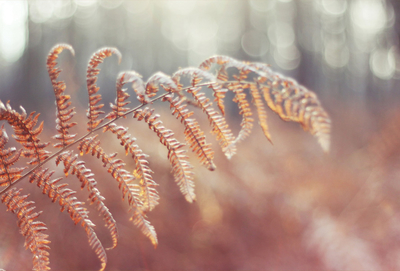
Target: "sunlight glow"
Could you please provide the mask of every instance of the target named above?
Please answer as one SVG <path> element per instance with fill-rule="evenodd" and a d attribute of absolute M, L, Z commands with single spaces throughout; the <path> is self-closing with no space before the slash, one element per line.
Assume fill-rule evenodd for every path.
<path fill-rule="evenodd" d="M 0 55 L 3 60 L 8 63 L 12 63 L 18 60 L 22 55 L 25 49 L 27 42 L 27 1 L 4 1 L 0 3 Z"/>

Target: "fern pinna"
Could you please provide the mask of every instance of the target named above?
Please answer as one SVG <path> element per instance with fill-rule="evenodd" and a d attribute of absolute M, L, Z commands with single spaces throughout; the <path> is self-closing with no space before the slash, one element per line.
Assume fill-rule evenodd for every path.
<path fill-rule="evenodd" d="M 255 122 L 251 104 L 255 106 L 256 116 L 266 138 L 271 141 L 267 120 L 266 105 L 284 120 L 297 122 L 317 138 L 324 151 L 328 153 L 330 142 L 330 120 L 315 94 L 291 79 L 272 71 L 267 64 L 241 62 L 226 56 L 213 56 L 206 60 L 197 68 L 193 67 L 181 69 L 171 76 L 158 72 L 145 81 L 134 71 L 121 72 L 116 79 L 116 98 L 108 115 L 102 110 L 104 105 L 96 83 L 100 65 L 104 59 L 114 54 L 121 60 L 121 53 L 115 48 L 103 48 L 94 53 L 87 68 L 87 85 L 89 101 L 87 112 L 87 133 L 78 138 L 69 130 L 78 123 L 72 121 L 76 110 L 71 105 L 70 96 L 65 94 L 66 84 L 57 80 L 61 70 L 56 67 L 58 56 L 65 48 L 74 54 L 71 45 L 60 44 L 52 48 L 47 59 L 47 67 L 56 100 L 56 133 L 52 152 L 48 142 L 42 142 L 39 138 L 44 128 L 43 123 L 38 124 L 39 115 L 34 112 L 27 114 L 22 107 L 19 112 L 0 101 L 0 118 L 10 125 L 19 147 L 6 148 L 8 138 L 3 124 L 0 130 L 0 186 L 4 188 L 0 193 L 2 201 L 10 211 L 17 215 L 18 225 L 26 239 L 25 246 L 33 252 L 33 270 L 49 270 L 49 251 L 45 224 L 35 220 L 41 213 L 33 213 L 34 201 L 24 201 L 28 197 L 22 194 L 22 189 L 15 189 L 16 184 L 25 178 L 34 183 L 54 202 L 58 202 L 62 211 L 66 210 L 73 222 L 82 226 L 86 233 L 90 244 L 101 262 L 101 270 L 105 269 L 107 261 L 106 250 L 97 236 L 84 204 L 75 197 L 75 192 L 62 182 L 62 177 L 52 178 L 54 172 L 47 166 L 50 161 L 63 168 L 65 175 L 73 174 L 88 191 L 88 201 L 97 207 L 112 238 L 113 244 L 109 249 L 116 248 L 118 240 L 117 224 L 104 202 L 105 198 L 97 188 L 97 182 L 93 173 L 79 157 L 73 147 L 77 148 L 80 155 L 90 154 L 98 159 L 117 183 L 122 199 L 126 199 L 130 209 L 132 222 L 157 247 L 157 234 L 145 215 L 159 204 L 158 184 L 153 178 L 147 155 L 143 152 L 125 126 L 118 126 L 115 121 L 130 115 L 139 121 L 144 121 L 167 149 L 173 177 L 188 203 L 195 200 L 193 167 L 190 163 L 185 144 L 197 156 L 201 164 L 211 171 L 217 169 L 214 160 L 214 152 L 190 106 L 198 106 L 209 121 L 212 131 L 228 159 L 235 155 L 238 143 L 246 139 L 251 133 Z M 168 103 L 172 113 L 183 125 L 186 144 L 179 142 L 174 136 L 174 132 L 165 126 L 153 105 L 158 100 Z M 97 135 L 101 132 L 111 132 L 132 159 L 135 168 L 132 173 L 125 169 L 125 162 L 114 153 L 106 153 Z M 240 132 L 235 137 L 225 118 L 225 97 L 230 90 L 234 95 L 233 101 L 237 104 L 242 119 Z M 130 94 L 123 87 L 130 83 L 141 105 L 134 108 L 128 107 Z M 13 166 L 23 158 L 28 158 L 26 167 Z M 189 77 L 190 83 L 186 87 L 181 81 L 181 77 Z M 208 96 L 208 90 L 215 97 L 216 109 Z M 214 65 L 216 73 L 210 73 Z"/>

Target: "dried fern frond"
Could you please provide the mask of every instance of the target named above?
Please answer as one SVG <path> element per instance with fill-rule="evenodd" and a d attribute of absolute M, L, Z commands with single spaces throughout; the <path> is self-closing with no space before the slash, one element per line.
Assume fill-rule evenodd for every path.
<path fill-rule="evenodd" d="M 173 93 L 180 91 L 179 74 L 177 74 L 172 78 L 160 72 L 158 72 L 148 79 L 146 86 L 146 92 L 149 96 L 154 95 L 158 90 L 158 85 L 162 86 L 164 90 L 171 93 L 163 97 L 162 101 L 168 101 L 173 112 L 172 114 L 176 116 L 176 118 L 181 120 L 181 122 L 185 127 L 185 138 L 193 152 L 197 154 L 200 161 L 203 164 L 210 170 L 214 170 L 216 167 L 212 160 L 214 154 L 209 144 L 206 143 L 204 134 L 201 130 L 196 120 L 188 118 L 194 114 L 187 109 L 186 110 L 186 105 L 182 104 L 184 100 L 179 98 L 173 100 Z M 199 103 L 199 107 L 203 106 Z M 193 81 L 197 83 L 199 81 Z"/>
<path fill-rule="evenodd" d="M 77 124 L 76 122 L 69 122 L 76 113 L 74 108 L 69 108 L 71 104 L 70 99 L 70 95 L 65 95 L 64 92 L 66 85 L 64 81 L 57 81 L 57 79 L 61 71 L 61 70 L 55 67 L 57 64 L 58 55 L 65 49 L 68 49 L 73 55 L 75 54 L 73 49 L 70 45 L 64 44 L 58 44 L 51 49 L 49 54 L 47 58 L 47 68 L 48 72 L 52 85 L 56 99 L 56 123 L 57 123 L 56 127 L 58 134 L 53 137 L 54 138 L 61 141 L 61 142 L 54 144 L 54 147 L 59 148 L 65 147 L 73 142 L 77 134 L 70 134 L 69 129 Z"/>
<path fill-rule="evenodd" d="M 50 270 L 49 254 L 48 250 L 50 249 L 48 245 L 51 241 L 47 240 L 48 235 L 44 234 L 43 231 L 47 230 L 45 223 L 36 220 L 42 212 L 32 212 L 35 208 L 33 201 L 26 201 L 27 195 L 21 195 L 22 189 L 18 189 L 12 188 L 5 193 L 1 198 L 2 203 L 7 206 L 7 210 L 17 215 L 18 220 L 17 224 L 21 233 L 25 238 L 25 248 L 30 250 L 33 255 L 33 270 L 41 271 L 44 270 Z"/>
<path fill-rule="evenodd" d="M 0 186 L 9 186 L 21 177 L 21 173 L 26 169 L 26 167 L 20 168 L 22 167 L 12 167 L 19 159 L 22 152 L 22 149 L 17 150 L 13 147 L 6 149 L 5 146 L 9 139 L 7 134 L 3 126 L 0 129 Z"/>
<path fill-rule="evenodd" d="M 106 117 L 108 119 L 115 119 L 121 117 L 126 118 L 126 117 L 125 113 L 130 109 L 126 107 L 123 107 L 130 103 L 130 101 L 126 101 L 130 96 L 123 87 L 126 83 L 132 82 L 135 78 L 134 79 L 135 72 L 131 71 L 129 72 L 122 72 L 117 76 L 116 87 L 116 94 L 115 105 L 111 103 L 110 102 L 110 106 L 112 110 Z"/>
<path fill-rule="evenodd" d="M 217 55 L 216 56 L 212 56 L 203 61 L 199 66 L 200 69 L 203 70 L 210 70 L 211 66 L 214 64 L 220 65 L 226 68 L 230 66 L 229 63 L 231 63 L 237 60 L 235 60 L 232 58 L 227 56 Z M 225 81 L 227 80 L 223 80 L 221 81 Z"/>
<path fill-rule="evenodd" d="M 191 84 L 194 88 L 203 80 L 210 82 L 207 87 L 213 90 L 213 94 L 217 103 L 218 107 L 223 115 L 225 115 L 225 109 L 223 101 L 227 91 L 224 87 L 223 89 L 221 83 L 217 82 L 217 78 L 212 74 L 204 70 L 198 68 L 191 67 L 182 69 L 174 73 L 172 77 L 180 90 L 182 88 L 182 84 L 179 84 L 181 76 L 191 76 Z"/>
<path fill-rule="evenodd" d="M 161 72 L 157 72 L 150 77 L 146 83 L 145 87 L 147 96 L 151 98 L 155 96 L 159 89 L 158 85 L 159 86 L 161 86 L 165 91 L 170 92 L 176 92 L 178 91 L 178 87 L 174 81 L 170 77 L 165 74 Z"/>
<path fill-rule="evenodd" d="M 213 83 L 217 81 L 217 78 L 212 74 L 206 71 L 193 67 L 187 67 L 189 68 L 184 68 L 179 70 L 172 75 L 172 78 L 174 82 L 178 85 L 181 90 L 182 86 L 180 83 L 180 78 L 183 76 L 190 76 L 191 80 L 191 86 L 196 86 L 201 83 L 202 79 L 203 80 L 207 82 Z"/>
<path fill-rule="evenodd" d="M 132 82 L 132 87 L 134 91 L 137 95 L 137 99 L 143 104 L 146 104 L 151 102 L 149 97 L 147 96 L 146 91 L 145 85 L 142 79 L 142 76 L 137 73 L 133 71 L 129 71 L 126 76 L 130 77 L 129 78 L 129 81 Z"/>
<path fill-rule="evenodd" d="M 153 210 L 155 206 L 159 204 L 159 196 L 156 188 L 158 185 L 153 179 L 152 175 L 153 171 L 148 166 L 149 163 L 147 159 L 148 155 L 144 154 L 142 150 L 135 144 L 136 138 L 134 138 L 130 135 L 127 135 L 127 129 L 121 126 L 118 126 L 114 124 L 110 124 L 104 128 L 104 132 L 106 131 L 110 131 L 115 134 L 120 141 L 120 143 L 125 149 L 127 156 L 129 152 L 132 156 L 132 157 L 135 162 L 135 177 L 139 180 L 140 188 L 140 192 L 139 197 L 142 203 L 141 207 L 140 207 L 143 212 L 147 212 Z"/>
<path fill-rule="evenodd" d="M 240 82 L 247 78 L 247 74 L 251 71 L 247 70 L 240 70 L 240 76 L 233 75 L 237 81 L 229 84 L 227 88 L 235 93 L 234 102 L 238 103 L 239 112 L 243 117 L 241 125 L 242 129 L 239 133 L 238 137 L 225 148 L 234 150 L 235 144 L 243 140 L 250 135 L 254 119 L 253 120 L 249 104 L 245 98 L 246 94 L 242 91 L 247 85 Z M 223 66 L 218 72 L 218 78 L 223 81 L 228 80 L 226 69 L 227 66 L 232 67 L 242 68 L 242 65 L 237 61 L 228 57 L 218 58 L 220 57 L 211 57 L 200 65 L 200 68 L 189 68 L 180 70 L 173 75 L 174 80 L 178 82 L 180 75 L 189 74 L 192 76 L 192 86 L 197 86 L 198 84 L 203 78 L 210 81 L 217 81 L 216 77 L 207 71 L 214 62 L 218 63 Z M 227 89 L 222 87 L 220 83 L 213 83 L 208 87 L 213 89 L 216 102 L 223 116 L 225 112 L 223 101 Z M 231 152 L 230 157 L 234 154 L 234 151 Z M 221 77 L 220 73 L 224 73 Z"/>
<path fill-rule="evenodd" d="M 253 126 L 254 119 L 252 118 L 252 114 L 253 115 L 251 111 L 250 106 L 246 98 L 246 95 L 243 90 L 243 85 L 234 83 L 233 83 L 228 86 L 228 89 L 235 93 L 235 97 L 234 97 L 233 101 L 238 104 L 239 112 L 240 115 L 242 115 L 241 130 L 240 130 L 238 135 L 232 144 L 236 144 L 241 141 L 242 141 L 249 136 L 252 130 Z"/>
<path fill-rule="evenodd" d="M 259 90 L 259 86 L 255 84 L 248 84 L 249 89 L 252 96 L 252 103 L 255 105 L 257 112 L 259 123 L 261 127 L 266 138 L 272 143 L 271 136 L 269 132 L 267 120 L 267 115 L 263 100 Z"/>
<path fill-rule="evenodd" d="M 201 63 L 199 67 L 204 70 L 209 70 L 213 64 L 221 65 L 221 69 L 218 71 L 217 78 L 222 81 L 228 80 L 226 69 L 230 67 L 234 67 L 240 71 L 239 76 L 234 76 L 236 82 L 241 83 L 245 83 L 243 80 L 247 78 L 247 74 L 252 72 L 259 76 L 255 79 L 256 83 L 247 82 L 250 84 L 254 84 L 261 89 L 268 106 L 284 120 L 290 120 L 300 123 L 305 130 L 316 136 L 320 144 L 324 151 L 328 152 L 330 143 L 330 127 L 331 123 L 328 115 L 321 105 L 315 93 L 298 84 L 295 80 L 283 76 L 272 71 L 267 64 L 259 63 L 247 63 L 241 62 L 226 56 L 213 56 Z M 270 138 L 265 129 L 266 122 L 261 122 L 266 137 Z M 262 110 L 258 101 L 256 106 L 258 111 Z M 253 98 L 253 103 L 258 100 Z M 250 92 L 255 93 L 254 90 Z"/>
<path fill-rule="evenodd" d="M 98 119 L 99 115 L 106 112 L 99 110 L 104 107 L 104 104 L 98 104 L 101 100 L 101 95 L 96 93 L 99 91 L 99 87 L 96 86 L 97 76 L 101 70 L 97 66 L 102 63 L 106 57 L 116 54 L 120 62 L 122 58 L 121 53 L 115 48 L 106 48 L 101 49 L 94 53 L 90 59 L 87 70 L 87 87 L 89 98 L 89 106 L 87 112 L 87 116 L 89 120 L 87 124 L 88 126 L 88 131 L 90 132 L 100 124 L 105 118 Z"/>
<path fill-rule="evenodd" d="M 264 64 L 257 63 L 252 65 L 262 72 L 257 80 L 257 81 L 261 86 L 266 101 L 270 108 L 275 112 L 284 120 L 288 120 L 298 122 L 301 124 L 304 130 L 309 132 L 317 137 L 319 143 L 325 152 L 328 152 L 330 147 L 330 134 L 331 122 L 329 116 L 323 108 L 315 93 L 298 84 L 295 80 L 283 76 L 273 72 L 269 67 Z"/>
<path fill-rule="evenodd" d="M 214 56 L 207 59 L 197 68 L 191 67 L 181 69 L 170 76 L 160 72 L 154 73 L 145 83 L 136 71 L 119 72 L 116 82 L 116 102 L 111 104 L 111 112 L 103 117 L 101 98 L 96 82 L 100 64 L 108 57 L 114 54 L 121 60 L 121 53 L 115 48 L 103 48 L 94 53 L 90 59 L 87 70 L 87 83 L 89 102 L 87 113 L 87 133 L 76 139 L 76 135 L 70 133 L 70 129 L 77 124 L 71 121 L 75 111 L 71 104 L 71 97 L 64 93 L 66 86 L 63 81 L 57 81 L 61 70 L 56 67 L 59 54 L 65 49 L 75 53 L 70 45 L 60 44 L 52 48 L 47 58 L 47 68 L 55 96 L 57 113 L 56 124 L 55 147 L 59 149 L 52 155 L 46 148 L 50 143 L 42 143 L 39 138 L 43 130 L 43 122 L 38 124 L 39 115 L 34 112 L 27 114 L 21 106 L 21 113 L 12 109 L 9 103 L 3 104 L 0 100 L 0 120 L 8 122 L 13 130 L 13 136 L 22 148 L 6 148 L 8 137 L 3 126 L 0 127 L 0 187 L 5 187 L 0 192 L 2 202 L 18 216 L 20 229 L 26 238 L 25 246 L 30 248 L 34 255 L 34 270 L 48 270 L 49 261 L 46 235 L 41 232 L 46 228 L 43 223 L 33 221 L 40 215 L 33 212 L 32 202 L 25 202 L 26 196 L 20 196 L 21 191 L 13 188 L 19 181 L 28 176 L 31 183 L 35 183 L 52 201 L 60 203 L 61 211 L 66 210 L 75 224 L 80 223 L 86 232 L 90 245 L 101 262 L 101 270 L 105 269 L 107 261 L 105 250 L 94 230 L 95 225 L 89 220 L 88 211 L 75 196 L 75 192 L 59 182 L 61 178 L 50 180 L 54 172 L 41 168 L 44 164 L 54 159 L 57 166 L 62 164 L 65 175 L 72 174 L 81 182 L 81 187 L 89 190 L 88 201 L 95 205 L 111 235 L 113 248 L 117 246 L 118 233 L 115 221 L 98 189 L 94 174 L 86 165 L 85 160 L 79 160 L 77 154 L 70 150 L 76 144 L 81 154 L 90 154 L 102 162 L 107 171 L 117 183 L 123 199 L 127 199 L 130 210 L 130 219 L 153 244 L 157 246 L 157 235 L 154 228 L 147 219 L 146 214 L 158 205 L 160 198 L 156 189 L 158 185 L 153 179 L 147 156 L 136 144 L 136 139 L 129 134 L 127 126 L 118 126 L 116 122 L 130 114 L 138 120 L 146 122 L 168 151 L 168 156 L 174 178 L 186 200 L 192 203 L 195 199 L 193 173 L 184 145 L 174 138 L 174 132 L 165 128 L 158 114 L 154 114 L 153 103 L 159 100 L 168 103 L 173 115 L 184 125 L 185 140 L 200 162 L 210 170 L 215 170 L 214 153 L 189 106 L 194 105 L 200 108 L 207 117 L 211 128 L 226 157 L 231 158 L 236 152 L 236 144 L 250 135 L 255 121 L 250 105 L 255 106 L 260 126 L 270 142 L 265 104 L 284 120 L 300 123 L 304 129 L 317 137 L 320 144 L 325 151 L 329 150 L 331 125 L 329 117 L 315 94 L 291 79 L 274 72 L 266 64 L 241 62 L 227 56 Z M 134 172 L 127 172 L 124 161 L 116 157 L 118 153 L 108 154 L 102 148 L 104 140 L 100 141 L 97 136 L 101 129 L 113 133 L 133 160 Z M 229 89 L 234 95 L 233 102 L 237 103 L 239 113 L 242 117 L 241 129 L 235 139 L 226 121 L 224 100 Z M 140 105 L 129 109 L 129 95 L 124 87 L 127 83 L 131 83 Z M 207 88 L 212 89 L 219 110 L 215 110 L 206 94 Z M 21 161 L 20 157 L 28 158 L 29 171 L 23 173 L 26 168 L 14 166 Z M 185 87 L 180 79 L 188 75 L 191 83 Z M 216 74 L 210 70 L 214 65 Z M 161 87 L 165 92 L 158 94 Z"/>
<path fill-rule="evenodd" d="M 139 120 L 139 121 L 144 120 L 148 124 L 150 129 L 154 131 L 160 139 L 160 141 L 163 145 L 167 147 L 168 151 L 168 158 L 172 167 L 172 170 L 175 181 L 180 188 L 180 190 L 185 197 L 188 202 L 193 202 L 195 198 L 193 176 L 192 167 L 189 162 L 185 150 L 180 148 L 186 145 L 178 142 L 174 137 L 173 138 L 174 134 L 171 130 L 167 129 L 163 126 L 158 114 L 153 115 L 154 109 L 145 108 L 144 111 L 140 109 L 134 112 L 133 117 Z"/>
<path fill-rule="evenodd" d="M 8 102 L 5 106 L 0 100 L 0 120 L 6 120 L 10 124 L 14 131 L 13 137 L 24 147 L 24 151 L 22 152 L 22 156 L 28 158 L 33 159 L 28 162 L 29 165 L 35 165 L 39 164 L 44 160 L 49 157 L 50 152 L 44 149 L 50 143 L 41 143 L 38 137 L 43 130 L 43 122 L 41 122 L 39 126 L 35 128 L 40 114 L 35 115 L 34 116 L 35 112 L 30 113 L 28 117 L 25 110 L 21 106 L 22 114 L 19 113 L 12 109 Z"/>
<path fill-rule="evenodd" d="M 71 220 L 76 224 L 80 223 L 84 229 L 88 237 L 89 244 L 96 254 L 101 263 L 101 270 L 105 269 L 107 261 L 107 256 L 104 248 L 97 236 L 94 230 L 95 225 L 91 221 L 89 218 L 87 209 L 83 207 L 84 203 L 78 201 L 74 195 L 76 192 L 68 188 L 66 183 L 58 184 L 58 183 L 62 178 L 50 180 L 51 176 L 53 175 L 54 171 L 49 172 L 48 169 L 39 169 L 30 175 L 29 180 L 32 183 L 36 183 L 38 187 L 42 189 L 43 194 L 46 194 L 54 202 L 58 202 L 61 207 L 61 212 L 66 210 L 70 216 Z"/>
<path fill-rule="evenodd" d="M 200 64 L 199 68 L 203 70 L 210 70 L 212 64 L 216 64 L 221 65 L 220 69 L 217 72 L 217 78 L 222 81 L 228 81 L 228 77 L 227 68 L 234 67 L 239 70 L 239 75 L 233 74 L 234 82 L 227 84 L 227 88 L 235 93 L 235 97 L 233 101 L 238 104 L 239 112 L 242 116 L 241 129 L 237 137 L 234 142 L 235 144 L 243 140 L 250 135 L 253 125 L 254 119 L 252 118 L 252 114 L 249 103 L 246 98 L 246 95 L 243 90 L 249 87 L 248 86 L 245 81 L 251 71 L 256 71 L 255 69 L 240 62 L 232 58 L 225 56 L 214 56 L 207 59 Z M 258 103 L 256 108 L 260 108 L 260 104 Z"/>
<path fill-rule="evenodd" d="M 111 213 L 107 207 L 104 202 L 105 199 L 97 188 L 97 182 L 94 178 L 94 175 L 91 170 L 86 167 L 84 161 L 78 161 L 78 155 L 72 155 L 72 151 L 67 151 L 60 154 L 56 159 L 56 165 L 59 165 L 59 163 L 63 162 L 65 175 L 68 176 L 69 172 L 77 177 L 81 183 L 81 187 L 82 189 L 86 186 L 89 192 L 88 198 L 91 204 L 95 204 L 100 215 L 102 215 L 106 228 L 108 228 L 110 232 L 113 244 L 112 247 L 106 249 L 112 249 L 117 246 L 118 236 L 118 231 L 116 223 Z"/>
<path fill-rule="evenodd" d="M 172 110 L 172 115 L 176 116 L 177 119 L 180 119 L 181 123 L 184 124 L 185 128 L 184 135 L 185 133 L 185 139 L 192 151 L 197 154 L 201 164 L 205 165 L 208 169 L 212 171 L 216 169 L 216 167 L 213 161 L 214 156 L 214 152 L 211 148 L 211 144 L 206 143 L 204 132 L 200 128 L 198 122 L 194 119 L 189 117 L 193 116 L 193 112 L 188 110 L 183 102 L 179 97 L 173 98 L 173 94 L 164 96 L 162 101 L 168 101 Z"/>
<path fill-rule="evenodd" d="M 235 139 L 225 120 L 226 119 L 211 107 L 212 103 L 205 95 L 202 91 L 200 93 L 201 87 L 197 87 L 200 81 L 204 78 L 207 80 L 216 78 L 210 74 L 200 69 L 192 68 L 190 69 L 184 69 L 177 72 L 173 75 L 174 81 L 179 82 L 181 75 L 187 74 L 192 76 L 192 83 L 193 87 L 186 90 L 187 92 L 191 94 L 199 106 L 207 116 L 209 120 L 210 124 L 212 128 L 212 133 L 216 135 L 217 140 L 222 148 L 222 150 L 229 160 L 236 152 L 236 147 L 233 143 Z M 220 109 L 224 114 L 224 109 L 223 104 L 219 100 L 220 105 Z M 220 96 L 221 98 L 221 93 L 219 93 L 216 98 L 218 97 L 217 102 Z"/>
<path fill-rule="evenodd" d="M 103 167 L 107 167 L 107 170 L 119 184 L 119 189 L 121 190 L 123 200 L 127 194 L 127 196 L 129 205 L 133 214 L 131 218 L 136 226 L 140 229 L 145 236 L 149 238 L 153 245 L 157 247 L 157 236 L 153 226 L 148 222 L 142 209 L 143 204 L 139 197 L 139 193 L 140 189 L 137 184 L 133 183 L 135 179 L 133 175 L 128 172 L 123 168 L 125 164 L 119 159 L 113 159 L 117 154 L 107 155 L 101 147 L 100 145 L 100 141 L 96 140 L 97 136 L 85 138 L 79 145 L 78 148 L 82 154 L 86 153 L 86 154 L 90 153 L 103 161 Z"/>
<path fill-rule="evenodd" d="M 226 69 L 233 67 L 240 71 L 239 76 L 234 76 L 236 81 L 242 81 L 246 79 L 248 73 L 253 72 L 258 73 L 259 69 L 255 66 L 258 64 L 242 62 L 228 56 L 217 55 L 208 58 L 199 65 L 199 68 L 203 70 L 210 70 L 212 65 L 215 64 L 219 65 L 224 68 L 217 71 L 217 78 L 222 81 L 228 81 L 228 74 L 226 73 Z M 262 64 L 266 67 L 269 65 Z M 221 72 L 224 75 L 220 75 Z"/>
<path fill-rule="evenodd" d="M 203 92 L 200 92 L 201 88 L 199 87 L 187 88 L 187 92 L 191 94 L 198 103 L 199 105 L 206 114 L 212 128 L 212 132 L 215 136 L 221 147 L 223 152 L 229 160 L 236 152 L 236 147 L 233 143 L 235 139 L 225 120 L 225 118 L 212 108 L 212 102 L 207 98 Z"/>

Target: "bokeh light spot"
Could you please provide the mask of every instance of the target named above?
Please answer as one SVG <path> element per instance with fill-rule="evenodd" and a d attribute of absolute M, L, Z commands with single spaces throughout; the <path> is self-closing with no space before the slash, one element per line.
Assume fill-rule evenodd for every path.
<path fill-rule="evenodd" d="M 377 49 L 371 54 L 370 61 L 370 66 L 371 70 L 374 74 L 376 76 L 382 79 L 388 79 L 392 78 L 393 75 L 395 70 L 395 60 L 394 56 L 393 51 L 385 49 Z"/>
<path fill-rule="evenodd" d="M 269 47 L 269 43 L 268 39 L 265 34 L 259 31 L 253 30 L 246 32 L 242 37 L 241 42 L 243 50 L 249 55 L 253 57 L 258 57 L 263 55 L 267 53 Z"/>

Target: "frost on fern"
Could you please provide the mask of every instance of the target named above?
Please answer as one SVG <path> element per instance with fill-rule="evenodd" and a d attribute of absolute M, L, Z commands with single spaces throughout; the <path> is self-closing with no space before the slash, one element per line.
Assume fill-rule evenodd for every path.
<path fill-rule="evenodd" d="M 10 211 L 17 215 L 18 225 L 26 239 L 26 246 L 34 255 L 33 270 L 48 270 L 49 260 L 47 235 L 42 233 L 46 228 L 44 223 L 35 221 L 39 214 L 33 212 L 33 201 L 28 202 L 15 187 L 20 181 L 27 179 L 41 189 L 42 193 L 48 196 L 51 202 L 57 202 L 69 215 L 74 224 L 80 225 L 87 234 L 89 244 L 96 254 L 100 262 L 100 270 L 104 270 L 107 263 L 106 249 L 95 231 L 95 227 L 83 202 L 76 197 L 76 192 L 69 188 L 67 183 L 61 183 L 61 176 L 51 177 L 59 173 L 50 169 L 50 161 L 60 168 L 65 176 L 73 176 L 87 192 L 88 201 L 102 217 L 112 239 L 111 249 L 117 246 L 119 237 L 117 225 L 98 186 L 98 178 L 86 163 L 91 155 L 110 175 L 104 181 L 111 181 L 119 188 L 122 200 L 126 200 L 132 222 L 156 247 L 158 243 L 156 232 L 146 215 L 159 204 L 161 195 L 157 192 L 158 183 L 153 177 L 153 170 L 145 151 L 137 143 L 134 133 L 136 128 L 135 121 L 131 120 L 132 133 L 128 133 L 128 126 L 117 124 L 120 119 L 129 117 L 145 122 L 167 151 L 167 159 L 171 166 L 171 173 L 183 196 L 189 203 L 196 200 L 193 167 L 189 162 L 190 150 L 203 166 L 212 171 L 217 168 L 214 162 L 214 151 L 211 144 L 207 142 L 204 130 L 210 129 L 226 157 L 230 160 L 241 148 L 237 145 L 248 138 L 258 123 L 267 139 L 272 142 L 267 120 L 267 107 L 283 120 L 296 122 L 316 137 L 325 153 L 329 151 L 330 141 L 330 119 L 315 94 L 291 79 L 272 71 L 266 64 L 241 62 L 226 56 L 214 56 L 207 59 L 197 67 L 182 68 L 170 76 L 158 71 L 145 81 L 137 71 L 122 71 L 117 75 L 115 89 L 116 97 L 107 113 L 96 81 L 103 59 L 115 54 L 121 62 L 122 56 L 116 48 L 103 48 L 94 53 L 89 60 L 86 79 L 88 96 L 87 119 L 87 133 L 79 136 L 71 131 L 79 123 L 72 118 L 77 114 L 72 104 L 65 82 L 57 80 L 61 70 L 56 67 L 59 54 L 66 48 L 74 55 L 74 49 L 68 44 L 59 44 L 52 48 L 47 58 L 47 68 L 55 97 L 56 111 L 56 133 L 53 137 L 55 142 L 43 142 L 39 138 L 45 128 L 43 122 L 39 122 L 39 115 L 34 112 L 27 114 L 21 106 L 18 112 L 8 103 L 0 102 L 0 119 L 8 124 L 18 146 L 7 148 L 8 138 L 3 124 L 0 130 L 0 175 L 1 199 Z M 225 115 L 226 93 L 233 92 L 233 103 L 237 104 L 241 118 L 240 131 L 235 135 L 230 128 Z M 171 113 L 183 126 L 185 143 L 178 142 L 179 134 L 167 128 L 168 124 L 161 121 L 163 117 L 156 113 L 158 107 L 167 105 Z M 99 134 L 109 132 L 122 147 L 108 154 L 103 148 L 106 144 Z M 140 105 L 132 108 L 128 84 Z M 200 127 L 200 118 L 208 120 L 209 127 Z M 184 76 L 190 80 L 188 85 L 182 84 Z M 133 172 L 126 166 L 132 164 Z M 21 163 L 26 163 L 26 167 L 20 167 Z"/>

